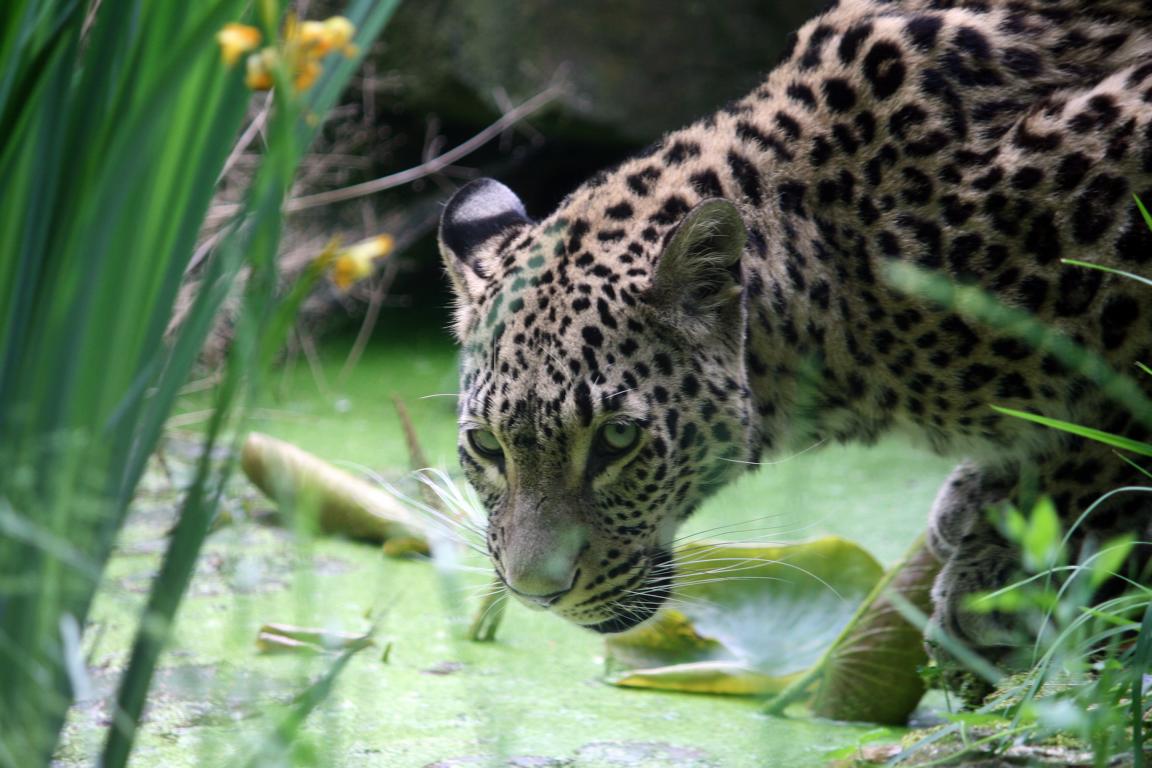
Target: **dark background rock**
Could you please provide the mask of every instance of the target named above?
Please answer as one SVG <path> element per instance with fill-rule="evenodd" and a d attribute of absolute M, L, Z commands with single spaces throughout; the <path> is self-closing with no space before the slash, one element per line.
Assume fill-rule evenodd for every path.
<path fill-rule="evenodd" d="M 534 121 L 546 134 L 567 138 L 646 143 L 667 130 L 688 123 L 752 89 L 775 63 L 788 35 L 819 10 L 827 1 L 798 0 L 794 2 L 666 0 L 421 0 L 403 3 L 383 34 L 379 67 L 402 74 L 406 101 L 412 109 L 434 111 L 449 119 L 480 123 L 490 121 L 495 113 L 493 94 L 502 89 L 513 103 L 532 97 L 559 76 L 570 84 L 550 122 Z"/>

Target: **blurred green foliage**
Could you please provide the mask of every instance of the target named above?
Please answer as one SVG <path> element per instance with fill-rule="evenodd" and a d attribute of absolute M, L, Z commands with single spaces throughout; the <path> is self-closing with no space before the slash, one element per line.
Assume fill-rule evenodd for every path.
<path fill-rule="evenodd" d="M 0 766 L 48 765 L 64 715 L 83 679 L 79 640 L 95 589 L 139 479 L 220 304 L 246 270 L 236 343 L 220 390 L 197 480 L 188 494 L 124 680 L 104 765 L 123 765 L 166 629 L 184 590 L 228 468 L 209 461 L 211 445 L 260 379 L 259 370 L 275 350 L 302 292 L 278 296 L 275 267 L 284 194 L 316 127 L 352 71 L 353 62 L 332 60 L 311 90 L 296 94 L 285 66 L 273 74 L 277 83 L 264 158 L 243 206 L 204 265 L 204 286 L 183 324 L 166 340 L 176 294 L 191 258 L 201 224 L 246 112 L 249 94 L 243 83 L 243 68 L 224 65 L 215 35 L 226 23 L 252 18 L 269 42 L 279 39 L 280 0 L 159 3 L 140 0 L 11 0 L 0 19 L 0 355 Z M 396 3 L 357 2 L 348 14 L 360 28 L 359 44 L 372 40 Z"/>

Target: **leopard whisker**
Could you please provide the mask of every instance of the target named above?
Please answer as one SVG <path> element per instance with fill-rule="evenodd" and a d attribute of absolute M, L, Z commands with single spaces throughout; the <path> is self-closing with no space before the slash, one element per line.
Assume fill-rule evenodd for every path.
<path fill-rule="evenodd" d="M 443 558 L 437 561 L 439 569 L 443 571 L 450 571 L 454 573 L 473 573 L 490 574 L 492 569 L 482 566 L 468 565 Z"/>
<path fill-rule="evenodd" d="M 783 526 L 760 526 L 745 528 L 759 522 L 779 517 L 781 513 L 769 513 L 758 517 L 749 518 L 687 533 L 673 539 L 670 543 L 674 545 L 694 538 L 730 532 L 734 530 L 741 532 L 778 530 L 783 531 L 789 530 Z M 812 523 L 807 523 L 803 528 L 811 527 Z"/>
<path fill-rule="evenodd" d="M 482 599 L 487 598 L 500 593 L 508 592 L 502 583 L 498 584 L 491 582 L 480 585 L 474 585 L 462 588 L 460 592 L 471 598 Z"/>
<path fill-rule="evenodd" d="M 688 574 L 674 572 L 667 575 L 660 575 L 648 582 L 652 588 L 661 588 L 670 582 L 674 587 L 695 586 L 723 581 L 748 580 L 763 580 L 788 581 L 782 577 L 766 575 L 734 575 L 768 563 L 796 570 L 808 577 L 814 579 L 840 599 L 844 599 L 843 595 L 825 580 L 808 570 L 783 561 L 762 561 L 745 558 L 715 558 L 708 560 L 702 560 L 695 564 L 711 562 L 730 562 L 730 564 Z M 682 567 L 685 563 L 676 563 Z"/>
<path fill-rule="evenodd" d="M 825 580 L 808 570 L 792 564 L 781 561 L 773 561 L 773 564 L 783 567 L 793 569 L 816 581 L 826 588 L 839 599 L 844 600 L 844 596 L 839 593 L 839 591 Z M 787 581 L 779 577 L 767 576 L 738 576 L 729 578 L 737 579 L 773 579 Z"/>
<path fill-rule="evenodd" d="M 629 387 L 610 394 L 608 394 L 601 396 L 601 400 L 610 400 L 614 398 L 632 391 L 637 391 L 638 387 Z"/>
<path fill-rule="evenodd" d="M 718 583 L 727 583 L 737 581 L 771 581 L 785 583 L 792 583 L 786 578 L 775 576 L 736 576 L 726 575 L 724 576 L 682 581 L 676 586 L 683 587 L 696 587 L 707 584 Z"/>
<path fill-rule="evenodd" d="M 369 470 L 365 473 L 384 490 L 406 506 L 419 514 L 421 520 L 414 526 L 418 528 L 432 526 L 437 532 L 449 535 L 455 539 L 462 530 L 476 537 L 483 539 L 486 531 L 472 520 L 471 505 L 462 496 L 444 492 L 439 485 L 426 479 L 423 473 L 429 473 L 446 476 L 438 470 L 421 470 L 415 474 L 418 480 L 431 488 L 449 509 L 462 510 L 461 514 L 455 515 L 447 513 L 408 495 L 378 474 Z M 459 537 L 459 542 L 468 544 L 466 539 Z"/>
<path fill-rule="evenodd" d="M 744 465 L 757 466 L 771 466 L 781 464 L 792 460 L 822 446 L 829 440 L 822 438 L 806 448 L 780 459 L 769 461 L 754 461 L 717 457 L 721 460 Z"/>
<path fill-rule="evenodd" d="M 748 569 L 781 562 L 777 560 L 771 560 L 743 557 L 721 557 L 703 556 L 711 553 L 701 553 L 702 556 L 689 559 L 679 559 L 673 560 L 674 565 L 681 568 L 692 566 L 696 567 L 726 563 L 730 565 L 724 567 L 736 567 Z"/>
<path fill-rule="evenodd" d="M 504 594 L 499 596 L 489 604 L 485 608 L 484 612 L 476 623 L 477 625 L 481 625 L 487 620 L 489 615 L 500 606 L 507 602 L 509 597 L 509 596 L 506 590 Z"/>
<path fill-rule="evenodd" d="M 672 545 L 678 547 L 690 546 L 697 542 L 711 546 L 781 546 L 787 543 L 784 539 L 791 539 L 809 533 L 820 526 L 824 521 L 818 519 L 799 525 L 755 526 L 751 524 L 754 520 L 717 528 L 691 532 L 673 540 Z M 760 538 L 727 538 L 736 534 L 754 535 Z M 717 540 L 715 536 L 725 536 L 723 540 Z"/>
<path fill-rule="evenodd" d="M 703 598 L 688 596 L 688 597 L 671 594 L 658 599 L 652 598 L 652 593 L 645 589 L 640 590 L 630 590 L 624 594 L 634 599 L 635 604 L 651 609 L 657 609 L 664 607 L 684 608 L 690 610 L 694 608 L 703 608 L 714 609 L 718 607 L 715 602 Z"/>
<path fill-rule="evenodd" d="M 686 576 L 682 576 L 675 580 L 676 586 L 682 587 L 726 580 L 753 579 L 786 580 L 782 577 L 763 574 L 747 574 L 743 569 L 716 569 Z"/>

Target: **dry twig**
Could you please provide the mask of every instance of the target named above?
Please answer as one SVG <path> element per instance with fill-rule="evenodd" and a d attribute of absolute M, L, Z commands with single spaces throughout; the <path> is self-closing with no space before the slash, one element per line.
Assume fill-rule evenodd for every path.
<path fill-rule="evenodd" d="M 551 102 L 560 92 L 560 86 L 553 85 L 506 113 L 498 120 L 465 142 L 415 167 L 355 185 L 290 199 L 285 206 L 285 211 L 293 212 L 353 199 L 400 186 L 436 173 L 475 151 L 519 122 Z M 238 204 L 218 204 L 209 210 L 207 221 L 216 222 L 234 215 L 239 208 Z"/>

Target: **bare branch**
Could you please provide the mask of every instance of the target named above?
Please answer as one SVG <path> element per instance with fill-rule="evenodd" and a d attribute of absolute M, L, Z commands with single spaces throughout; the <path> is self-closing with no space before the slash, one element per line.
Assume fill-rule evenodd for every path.
<path fill-rule="evenodd" d="M 268 118 L 272 101 L 272 93 L 265 94 L 264 101 L 259 111 L 252 120 L 236 143 L 227 159 L 218 177 L 218 181 L 225 177 L 240 156 L 248 147 L 258 134 L 262 133 Z"/>
<path fill-rule="evenodd" d="M 550 102 L 561 92 L 560 86 L 550 87 L 506 113 L 498 120 L 465 142 L 415 167 L 369 181 L 346 187 L 291 199 L 285 204 L 285 211 L 292 212 L 357 198 L 403 185 L 438 172 L 475 151 Z M 234 215 L 239 209 L 238 204 L 220 204 L 210 209 L 207 219 L 211 222 Z"/>

